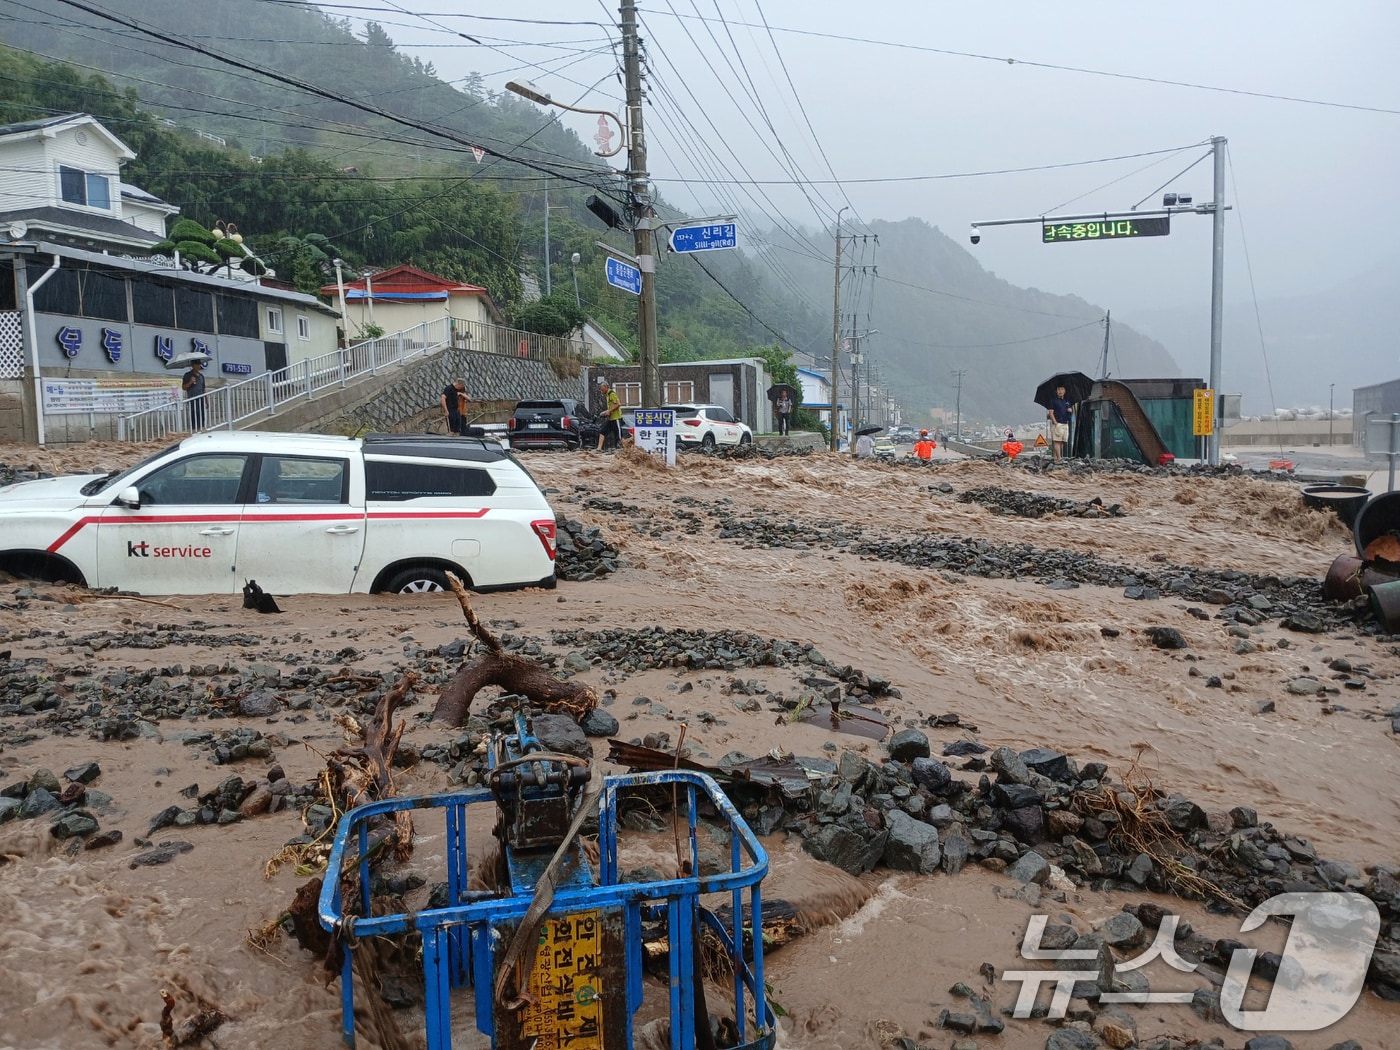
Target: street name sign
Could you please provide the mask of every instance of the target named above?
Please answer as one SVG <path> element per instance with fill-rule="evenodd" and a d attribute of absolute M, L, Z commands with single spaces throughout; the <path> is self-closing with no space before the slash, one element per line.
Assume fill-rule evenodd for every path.
<path fill-rule="evenodd" d="M 605 263 L 605 272 L 607 283 L 622 290 L 639 295 L 642 287 L 642 271 L 636 267 L 617 259 L 609 257 Z"/>
<path fill-rule="evenodd" d="M 1136 218 L 1123 218 L 1076 222 L 1042 222 L 1043 243 L 1066 243 L 1084 241 L 1130 239 L 1141 237 L 1164 236 L 1169 234 L 1170 216 L 1147 216 Z"/>
<path fill-rule="evenodd" d="M 737 244 L 737 223 L 712 223 L 702 225 L 674 228 L 671 233 L 669 242 L 672 250 L 679 253 L 691 253 L 735 248 Z"/>

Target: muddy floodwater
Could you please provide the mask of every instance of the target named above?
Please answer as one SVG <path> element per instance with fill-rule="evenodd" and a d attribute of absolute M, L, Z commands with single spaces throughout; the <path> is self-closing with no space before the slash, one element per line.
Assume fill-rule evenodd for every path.
<path fill-rule="evenodd" d="M 639 638 L 645 629 L 724 633 L 811 645 L 832 668 L 850 668 L 896 689 L 873 704 L 895 727 L 919 727 L 937 755 L 959 739 L 1022 750 L 1043 746 L 1189 799 L 1214 816 L 1242 806 L 1333 861 L 1400 867 L 1400 742 L 1389 713 L 1400 705 L 1400 648 L 1346 609 L 1309 604 L 1291 627 L 1277 611 L 1296 596 L 1281 584 L 1241 622 L 1208 599 L 1233 576 L 1320 579 L 1352 538 L 1329 513 L 1304 509 L 1295 484 L 1255 479 L 1032 471 L 970 461 L 914 470 L 829 456 L 725 459 L 685 455 L 673 470 L 629 454 L 533 454 L 524 460 L 561 516 L 601 530 L 617 570 L 545 590 L 473 596 L 481 621 L 598 690 L 624 741 L 682 731 L 692 759 L 711 763 L 732 752 L 887 758 L 886 742 L 775 715 L 773 695 L 798 696 L 812 670 L 799 665 L 647 667 L 619 641 L 605 655 L 588 647 L 593 637 Z M 57 777 L 97 762 L 85 808 L 116 841 L 96 849 L 50 832 L 54 813 L 0 823 L 0 1050 L 161 1047 L 162 990 L 175 997 L 177 1019 L 209 1006 L 228 1017 L 207 1046 L 321 1050 L 341 1046 L 338 986 L 287 936 L 268 935 L 310 872 L 268 863 L 305 827 L 297 805 L 223 824 L 151 827 L 158 815 L 206 794 L 231 775 L 261 781 L 275 765 L 290 785 L 312 784 L 346 736 L 363 684 L 421 677 L 402 713 L 412 754 L 442 752 L 463 733 L 429 721 L 439 687 L 458 666 L 467 629 L 453 595 L 281 597 L 275 579 L 259 579 L 284 612 L 260 616 L 233 594 L 138 599 L 0 579 L 0 673 L 31 684 L 0 697 L 0 788 L 12 796 L 44 769 Z M 1242 915 L 1159 894 L 1076 883 L 1058 870 L 1031 901 L 1003 871 L 971 861 L 957 876 L 876 870 L 856 877 L 810 858 L 796 834 L 767 834 L 773 869 L 764 896 L 791 902 L 806 924 L 766 961 L 772 1000 L 782 1008 L 781 1046 L 813 1048 L 879 1047 L 896 1029 L 923 1046 L 946 1048 L 961 1036 L 936 1026 L 941 1011 L 965 1009 L 950 989 L 959 982 L 1009 1008 L 1019 988 L 998 975 L 1023 967 L 1020 944 L 1032 914 L 1089 932 L 1129 904 L 1156 903 L 1208 938 L 1238 937 Z M 1400 1047 L 1400 1006 L 1368 991 L 1343 1019 L 1322 1032 L 1288 1034 L 1297 1050 L 1325 1050 L 1350 1038 L 1369 1050 Z M 1140 1045 L 1164 1034 L 1240 1048 L 1251 1035 L 1202 1018 L 1185 1004 L 1130 1007 Z M 958 494 L 988 487 L 1120 508 L 1122 516 L 1015 516 Z M 62 453 L 0 446 L 0 463 L 56 470 L 121 466 L 142 453 L 109 445 Z M 1002 1034 L 973 1034 L 977 1047 L 1041 1050 L 1054 1027 L 1006 1016 Z M 422 761 L 394 771 L 399 794 L 451 790 L 454 761 Z M 272 713 L 242 715 L 229 688 L 257 669 Z M 1208 989 L 1208 976 L 1147 968 L 1154 988 Z M 420 1007 L 398 1011 L 408 1046 L 424 1046 Z M 176 844 L 164 864 L 132 863 L 164 842 Z M 237 757 L 219 748 L 255 735 L 267 743 Z M 1153 627 L 1179 631 L 1182 647 L 1160 647 Z M 975 790 L 980 774 L 948 758 L 955 775 Z M 607 741 L 594 739 L 595 760 L 607 772 Z M 343 668 L 341 685 L 316 684 Z"/>

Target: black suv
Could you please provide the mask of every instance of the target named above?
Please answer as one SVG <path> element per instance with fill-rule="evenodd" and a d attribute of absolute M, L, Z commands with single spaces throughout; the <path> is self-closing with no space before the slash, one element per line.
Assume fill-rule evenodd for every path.
<path fill-rule="evenodd" d="M 540 448 L 558 448 L 576 450 L 586 443 L 596 443 L 599 425 L 588 415 L 583 403 L 572 398 L 544 400 L 523 400 L 518 403 L 508 424 L 508 440 L 512 450 Z"/>

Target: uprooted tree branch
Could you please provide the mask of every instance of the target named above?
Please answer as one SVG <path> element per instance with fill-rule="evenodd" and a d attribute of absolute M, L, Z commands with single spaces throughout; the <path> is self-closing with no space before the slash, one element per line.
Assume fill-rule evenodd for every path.
<path fill-rule="evenodd" d="M 434 720 L 457 726 L 464 724 L 475 696 L 485 686 L 498 686 L 508 693 L 522 695 L 546 710 L 568 714 L 577 720 L 582 718 L 598 706 L 597 693 L 587 684 L 559 680 L 549 669 L 522 657 L 505 652 L 500 642 L 479 620 L 470 604 L 467 593 L 460 580 L 449 574 L 448 578 L 473 636 L 486 649 L 483 653 L 463 665 L 441 692 L 433 716 Z"/>

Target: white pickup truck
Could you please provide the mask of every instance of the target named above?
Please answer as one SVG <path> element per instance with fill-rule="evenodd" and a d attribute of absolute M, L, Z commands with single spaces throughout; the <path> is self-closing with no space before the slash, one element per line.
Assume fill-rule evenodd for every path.
<path fill-rule="evenodd" d="M 337 436 L 223 431 L 193 435 L 121 473 L 45 478 L 0 487 L 0 569 L 12 575 L 154 594 L 234 593 L 252 578 L 268 593 L 416 592 L 446 589 L 448 571 L 477 591 L 554 585 L 556 517 L 532 476 L 496 443 L 472 438 L 383 434 L 358 439 Z"/>

